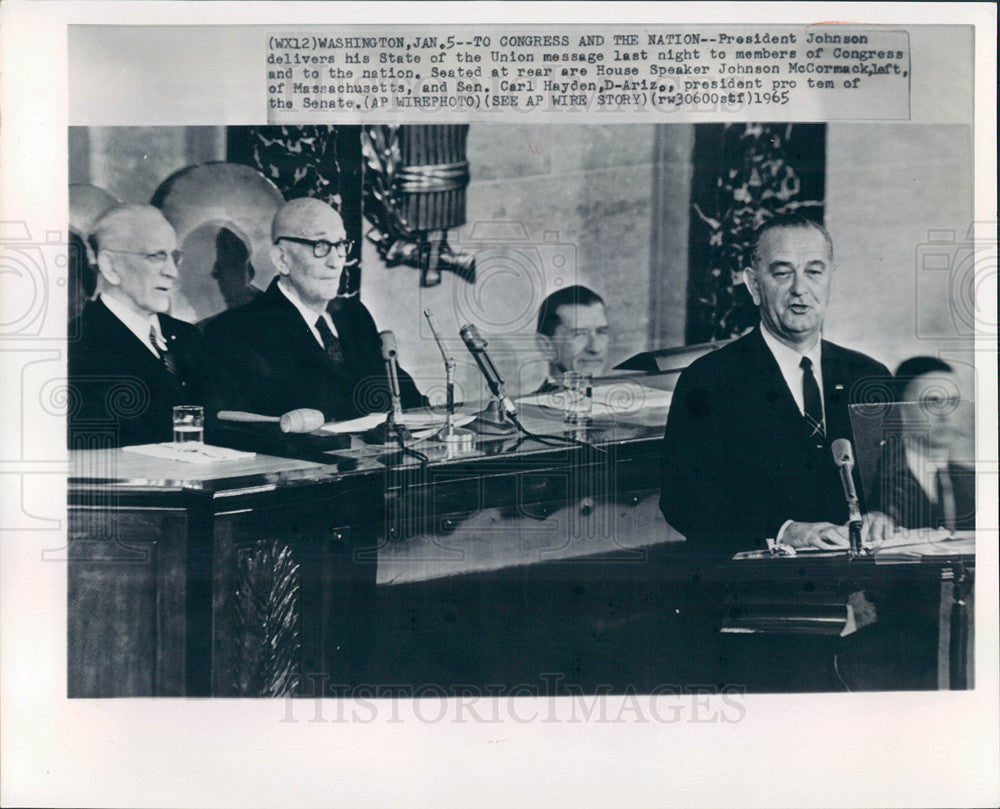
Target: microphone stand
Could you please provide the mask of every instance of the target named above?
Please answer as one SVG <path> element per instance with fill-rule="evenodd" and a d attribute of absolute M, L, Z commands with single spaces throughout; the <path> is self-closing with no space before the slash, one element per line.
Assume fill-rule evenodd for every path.
<path fill-rule="evenodd" d="M 862 541 L 862 530 L 863 522 L 859 504 L 856 497 L 848 501 L 849 517 L 849 555 L 852 560 L 860 558 L 863 554 Z"/>
<path fill-rule="evenodd" d="M 508 435 L 518 432 L 518 427 L 508 415 L 508 408 L 513 409 L 513 405 L 507 400 L 508 404 L 504 405 L 503 379 L 488 353 L 484 350 L 485 344 L 477 351 L 467 344 L 491 392 L 491 398 L 487 408 L 480 412 L 470 424 L 471 429 L 480 434 L 497 435 Z M 478 332 L 470 324 L 459 331 L 461 335 L 466 329 L 471 329 L 479 341 Z"/>
<path fill-rule="evenodd" d="M 396 419 L 402 415 L 401 399 L 395 355 L 394 340 L 393 347 L 390 351 L 383 347 L 386 371 L 390 391 L 391 403 L 385 422 L 365 432 L 363 438 L 367 443 L 376 444 L 389 444 L 393 435 L 399 441 L 401 448 L 406 449 L 405 442 L 413 438 L 404 425 L 398 423 Z"/>
<path fill-rule="evenodd" d="M 475 443 L 475 433 L 455 426 L 455 413 L 454 380 L 456 364 L 455 359 L 447 354 L 432 321 L 432 316 L 429 309 L 424 309 L 423 313 L 426 319 L 441 353 L 445 365 L 446 377 L 446 425 L 431 438 L 446 444 L 449 450 L 471 450 Z"/>
<path fill-rule="evenodd" d="M 863 521 L 858 498 L 852 475 L 854 465 L 853 450 L 849 442 L 845 439 L 838 439 L 833 442 L 832 449 L 834 461 L 838 468 L 848 508 L 849 518 L 848 526 L 849 532 L 849 557 L 852 561 L 861 558 L 866 551 L 862 543 L 862 533 Z"/>

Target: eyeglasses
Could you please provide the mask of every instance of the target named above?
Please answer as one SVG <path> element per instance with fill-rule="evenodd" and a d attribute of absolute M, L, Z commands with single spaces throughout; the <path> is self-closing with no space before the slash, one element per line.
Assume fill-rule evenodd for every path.
<path fill-rule="evenodd" d="M 159 251 L 150 253 L 137 251 L 130 251 L 102 248 L 103 252 L 120 253 L 141 256 L 151 264 L 157 267 L 162 267 L 166 262 L 168 258 L 172 259 L 175 265 L 179 267 L 183 261 L 184 255 L 183 251 L 179 250 L 167 251 Z"/>
<path fill-rule="evenodd" d="M 312 247 L 313 256 L 317 258 L 324 258 L 328 256 L 332 249 L 336 249 L 338 254 L 346 257 L 353 249 L 355 244 L 354 240 L 347 239 L 343 239 L 336 242 L 331 242 L 327 240 L 312 240 L 298 237 L 280 236 L 275 239 L 275 244 L 282 240 L 308 245 Z"/>

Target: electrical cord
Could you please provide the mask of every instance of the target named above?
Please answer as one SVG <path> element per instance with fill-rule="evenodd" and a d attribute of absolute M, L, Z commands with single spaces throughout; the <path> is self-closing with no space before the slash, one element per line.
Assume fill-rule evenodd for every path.
<path fill-rule="evenodd" d="M 405 444 L 403 428 L 400 425 L 393 423 L 393 430 L 399 444 L 400 448 L 404 455 L 414 458 L 419 461 L 422 467 L 429 465 L 429 457 L 423 453 L 413 449 Z"/>
<path fill-rule="evenodd" d="M 517 416 L 508 412 L 507 416 L 526 437 L 548 446 L 559 446 L 559 444 L 552 442 L 562 442 L 568 445 L 576 445 L 592 450 L 601 454 L 607 454 L 606 450 L 591 443 L 568 436 L 561 436 L 555 435 L 543 436 L 532 432 L 525 428 Z"/>

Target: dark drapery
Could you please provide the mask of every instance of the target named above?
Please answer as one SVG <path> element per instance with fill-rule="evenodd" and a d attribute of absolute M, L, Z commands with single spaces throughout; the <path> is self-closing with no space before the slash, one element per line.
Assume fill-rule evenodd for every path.
<path fill-rule="evenodd" d="M 360 287 L 360 261 L 362 226 L 362 174 L 360 126 L 257 126 L 253 127 L 230 127 L 227 132 L 227 158 L 229 162 L 240 163 L 253 167 L 277 185 L 286 200 L 308 196 L 319 198 L 340 212 L 349 238 L 355 242 L 342 278 L 339 295 L 355 295 Z"/>

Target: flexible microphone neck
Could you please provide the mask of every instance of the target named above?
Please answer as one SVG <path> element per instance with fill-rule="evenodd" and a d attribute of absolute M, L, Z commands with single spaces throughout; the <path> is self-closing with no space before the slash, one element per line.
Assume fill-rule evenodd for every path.
<path fill-rule="evenodd" d="M 473 324 L 466 324 L 460 328 L 460 335 L 467 348 L 473 356 L 492 394 L 496 398 L 504 412 L 508 415 L 517 415 L 517 409 L 504 391 L 504 381 L 487 350 L 487 344 Z"/>

